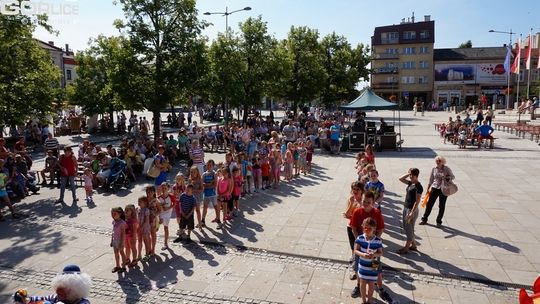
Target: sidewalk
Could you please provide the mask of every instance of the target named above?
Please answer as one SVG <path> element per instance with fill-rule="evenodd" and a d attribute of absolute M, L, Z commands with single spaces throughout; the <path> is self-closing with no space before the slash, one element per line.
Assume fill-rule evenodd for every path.
<path fill-rule="evenodd" d="M 82 202 L 74 206 L 53 205 L 58 189 L 43 189 L 40 196 L 30 196 L 16 206 L 31 217 L 19 221 L 9 220 L 1 224 L 11 229 L 0 229 L 0 298 L 3 304 L 15 288 L 26 287 L 33 292 L 46 290 L 46 282 L 67 263 L 75 263 L 95 278 L 92 303 L 157 303 L 161 302 L 214 303 L 359 303 L 359 299 L 351 299 L 349 293 L 355 283 L 348 279 L 347 260 L 350 254 L 345 228 L 347 223 L 341 216 L 354 174 L 354 152 L 338 156 L 314 155 L 314 175 L 282 184 L 278 190 L 269 190 L 241 201 L 242 215 L 221 232 L 212 225 L 203 233 L 196 231 L 192 238 L 197 241 L 191 245 L 174 244 L 171 251 L 159 251 L 157 259 L 125 274 L 112 274 L 113 254 L 109 246 L 111 227 L 110 208 L 136 202 L 136 198 L 143 193 L 144 182 L 127 191 L 121 191 L 115 195 L 104 193 L 95 195 L 96 207 L 91 209 Z M 433 128 L 433 123 L 447 120 L 449 114 L 427 112 L 425 117 L 413 117 L 411 112 L 402 112 L 403 152 L 383 152 L 376 155 L 377 166 L 387 191 L 383 211 L 386 227 L 384 235 L 385 253 L 383 258 L 385 282 L 394 299 L 400 303 L 512 303 L 517 301 L 517 286 L 530 286 L 540 271 L 540 234 L 537 229 L 540 218 L 540 208 L 537 203 L 540 191 L 536 184 L 540 175 L 540 164 L 536 160 L 540 148 L 534 142 L 497 131 L 496 149 L 490 150 L 471 148 L 460 150 L 456 146 L 443 144 Z M 456 177 L 460 192 L 449 198 L 442 230 L 430 225 L 416 227 L 420 252 L 403 256 L 393 253 L 403 244 L 403 234 L 400 227 L 401 205 L 405 192 L 397 178 L 413 166 L 420 168 L 420 180 L 425 186 L 435 155 L 445 155 Z M 391 122 L 392 112 L 368 112 L 368 118 L 380 115 Z M 205 158 L 223 159 L 223 155 L 209 155 Z M 171 220 L 173 232 L 177 226 Z M 158 250 L 163 242 L 158 240 Z"/>

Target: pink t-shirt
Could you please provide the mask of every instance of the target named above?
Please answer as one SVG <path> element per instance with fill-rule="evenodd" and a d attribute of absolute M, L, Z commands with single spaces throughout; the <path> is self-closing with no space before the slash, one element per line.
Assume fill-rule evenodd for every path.
<path fill-rule="evenodd" d="M 242 185 L 243 183 L 243 179 L 241 175 L 239 175 L 234 177 L 234 181 L 233 194 L 236 196 L 240 196 L 241 192 Z"/>

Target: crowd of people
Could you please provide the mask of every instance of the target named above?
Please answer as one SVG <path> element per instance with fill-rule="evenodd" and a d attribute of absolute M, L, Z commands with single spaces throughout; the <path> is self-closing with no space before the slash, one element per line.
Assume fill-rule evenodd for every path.
<path fill-rule="evenodd" d="M 195 229 L 201 230 L 213 225 L 217 229 L 227 229 L 234 226 L 235 218 L 242 215 L 242 199 L 270 189 L 279 188 L 281 183 L 291 181 L 312 173 L 312 159 L 316 147 L 327 148 L 328 153 L 339 153 L 339 140 L 343 119 L 340 112 L 314 113 L 290 114 L 280 122 L 269 116 L 254 115 L 245 123 L 232 122 L 228 127 L 199 127 L 195 121 L 180 130 L 176 136 L 165 134 L 160 138 L 153 140 L 143 134 L 123 139 L 116 148 L 109 144 L 104 150 L 98 144 L 83 140 L 76 153 L 68 146 L 58 158 L 49 150 L 43 175 L 43 184 L 55 183 L 55 178 L 60 178 L 60 196 L 56 203 L 64 203 L 65 188 L 70 185 L 74 203 L 78 201 L 76 185 L 78 178 L 84 185 L 87 203 L 93 203 L 92 193 L 99 187 L 107 188 L 118 163 L 129 179 L 140 180 L 139 175 L 154 179 L 153 184 L 146 187 L 146 194 L 138 198 L 137 203 L 111 209 L 113 228 L 111 243 L 116 258 L 114 272 L 122 272 L 152 258 L 156 254 L 157 236 L 163 230 L 162 250 L 170 250 L 170 242 L 191 242 L 191 232 Z M 222 160 L 208 159 L 204 154 L 211 152 L 223 152 Z M 181 170 L 172 178 L 171 173 L 176 171 L 179 160 L 187 164 L 187 170 Z M 176 237 L 172 239 L 171 221 L 176 218 Z"/>
<path fill-rule="evenodd" d="M 439 131 L 441 138 L 443 138 L 444 143 L 449 142 L 453 144 L 457 144 L 460 149 L 465 149 L 469 143 L 471 145 L 476 145 L 480 148 L 484 140 L 489 140 L 489 147 L 493 149 L 494 139 L 492 135 L 494 129 L 491 125 L 494 114 L 490 107 L 488 107 L 485 114 L 481 108 L 476 111 L 476 116 L 474 120 L 471 117 L 470 110 L 465 111 L 465 117 L 463 120 L 459 114 L 454 120 L 451 115 L 446 123 L 439 124 Z"/>

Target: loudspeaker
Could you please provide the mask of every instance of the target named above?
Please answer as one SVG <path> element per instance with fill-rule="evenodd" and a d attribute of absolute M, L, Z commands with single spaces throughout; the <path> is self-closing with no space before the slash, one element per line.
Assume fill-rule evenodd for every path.
<path fill-rule="evenodd" d="M 375 134 L 376 132 L 376 127 L 369 127 L 369 125 L 366 129 L 366 133 L 371 134 Z"/>
<path fill-rule="evenodd" d="M 381 149 L 386 150 L 391 149 L 389 150 L 394 150 L 396 147 L 396 135 L 383 135 L 379 137 L 379 144 L 381 148 Z"/>
<path fill-rule="evenodd" d="M 366 134 L 364 133 L 351 133 L 349 136 L 349 149 L 354 150 L 364 149 L 365 148 L 365 144 Z"/>

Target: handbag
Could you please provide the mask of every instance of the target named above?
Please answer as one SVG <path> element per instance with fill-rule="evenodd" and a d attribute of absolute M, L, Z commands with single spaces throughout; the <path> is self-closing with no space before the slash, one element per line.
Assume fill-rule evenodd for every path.
<path fill-rule="evenodd" d="M 161 170 L 154 164 L 156 163 L 152 163 L 152 164 L 146 173 L 149 177 L 155 178 L 158 177 L 161 172 Z"/>
<path fill-rule="evenodd" d="M 455 194 L 458 190 L 458 186 L 451 180 L 443 179 L 442 185 L 441 186 L 441 190 L 443 194 L 443 195 L 448 196 Z"/>
<path fill-rule="evenodd" d="M 431 188 L 429 188 L 423 198 L 421 205 L 422 208 L 425 208 L 429 200 L 431 192 Z"/>

